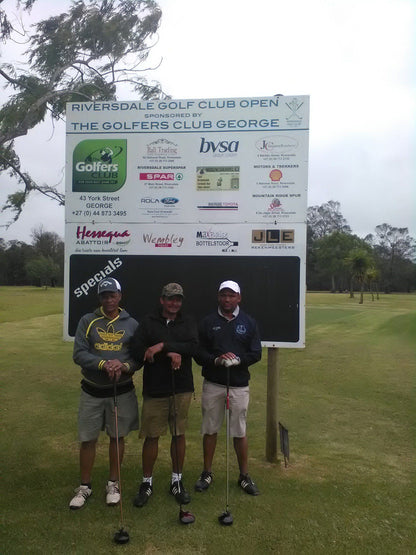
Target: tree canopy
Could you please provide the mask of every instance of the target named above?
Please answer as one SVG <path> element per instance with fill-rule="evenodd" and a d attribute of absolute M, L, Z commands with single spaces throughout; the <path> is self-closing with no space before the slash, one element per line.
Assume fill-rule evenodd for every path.
<path fill-rule="evenodd" d="M 416 285 L 416 266 L 415 262 L 416 242 L 409 234 L 408 228 L 396 228 L 386 223 L 376 226 L 375 232 L 362 239 L 351 233 L 351 229 L 341 212 L 340 202 L 330 201 L 320 206 L 308 207 L 307 254 L 307 283 L 308 289 L 339 291 L 350 290 L 352 295 L 354 282 L 359 286 L 362 293 L 367 284 L 371 287 L 382 288 L 385 292 L 396 291 L 413 291 Z"/>
<path fill-rule="evenodd" d="M 3 210 L 11 210 L 14 215 L 12 222 L 18 219 L 29 194 L 35 190 L 64 204 L 64 195 L 53 186 L 38 184 L 21 165 L 20 158 L 14 147 L 15 138 L 25 136 L 48 116 L 57 121 L 64 116 L 66 103 L 117 99 L 117 89 L 123 84 L 128 84 L 141 99 L 166 98 L 158 83 L 149 81 L 146 76 L 150 68 L 144 66 L 150 50 L 156 40 L 162 12 L 154 0 L 77 0 L 72 2 L 68 10 L 60 14 L 38 22 L 30 30 L 16 28 L 0 6 L 0 28 L 2 41 L 13 41 L 16 35 L 24 36 L 27 42 L 26 59 L 27 64 L 23 66 L 5 62 L 0 65 L 0 75 L 11 94 L 0 110 L 0 172 L 7 172 L 21 187 L 9 196 Z M 30 10 L 36 0 L 17 0 L 18 5 L 24 10 Z"/>

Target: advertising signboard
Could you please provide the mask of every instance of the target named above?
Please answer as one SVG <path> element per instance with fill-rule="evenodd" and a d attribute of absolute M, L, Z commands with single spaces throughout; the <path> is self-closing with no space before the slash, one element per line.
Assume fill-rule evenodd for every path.
<path fill-rule="evenodd" d="M 199 318 L 214 308 L 218 284 L 225 279 L 237 280 L 242 287 L 243 307 L 259 321 L 264 346 L 279 347 L 304 347 L 304 326 L 309 96 L 275 96 L 275 97 L 79 103 L 67 104 L 65 338 L 73 337 L 79 317 L 96 306 L 96 285 L 101 278 L 110 275 L 122 281 L 124 304 L 138 320 L 155 305 L 164 282 L 179 281 L 185 289 L 187 309 Z"/>

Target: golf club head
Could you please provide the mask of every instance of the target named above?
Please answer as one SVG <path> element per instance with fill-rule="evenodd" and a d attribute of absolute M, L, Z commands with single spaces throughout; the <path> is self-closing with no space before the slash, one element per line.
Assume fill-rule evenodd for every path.
<path fill-rule="evenodd" d="M 232 514 L 228 511 L 225 511 L 218 517 L 219 523 L 225 526 L 229 526 L 233 524 L 233 518 Z"/>
<path fill-rule="evenodd" d="M 114 542 L 117 544 L 125 544 L 129 542 L 129 533 L 122 528 L 114 534 Z"/>
<path fill-rule="evenodd" d="M 195 522 L 195 517 L 190 511 L 186 511 L 180 510 L 179 517 L 180 522 L 183 524 L 190 524 Z"/>

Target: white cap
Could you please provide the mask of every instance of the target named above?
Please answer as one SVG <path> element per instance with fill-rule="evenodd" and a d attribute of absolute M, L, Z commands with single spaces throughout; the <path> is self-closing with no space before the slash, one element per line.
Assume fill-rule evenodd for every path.
<path fill-rule="evenodd" d="M 238 294 L 240 294 L 240 288 L 238 284 L 238 283 L 235 282 L 230 280 L 228 280 L 221 283 L 218 291 L 220 291 L 224 289 L 229 289 L 233 291 Z"/>

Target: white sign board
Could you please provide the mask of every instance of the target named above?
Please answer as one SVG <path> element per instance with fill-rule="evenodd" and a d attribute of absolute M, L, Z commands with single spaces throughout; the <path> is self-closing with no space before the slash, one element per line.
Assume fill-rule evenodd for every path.
<path fill-rule="evenodd" d="M 309 96 L 274 96 L 276 97 L 80 103 L 67 104 L 66 218 L 66 323 L 71 310 L 77 312 L 77 277 L 72 275 L 71 256 L 77 261 L 77 273 L 83 267 L 94 273 L 94 259 L 101 264 L 101 256 L 119 259 L 124 269 L 136 256 L 203 257 L 208 261 L 218 257 L 251 257 L 259 263 L 260 257 L 294 257 L 299 259 L 299 298 L 297 303 L 299 331 L 294 341 L 267 338 L 264 345 L 299 347 L 304 346 L 304 316 L 309 104 Z M 80 274 L 79 285 L 93 278 Z M 66 328 L 66 336 L 72 336 L 72 324 Z"/>

